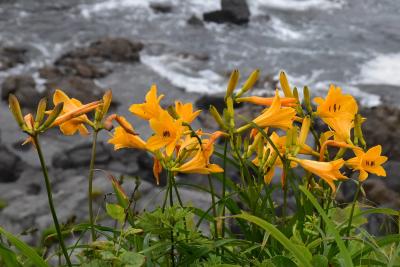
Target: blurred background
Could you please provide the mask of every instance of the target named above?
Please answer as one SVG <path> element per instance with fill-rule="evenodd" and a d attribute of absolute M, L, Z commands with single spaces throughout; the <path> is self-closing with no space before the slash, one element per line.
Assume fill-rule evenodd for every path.
<path fill-rule="evenodd" d="M 308 85 L 314 94 L 324 95 L 331 83 L 341 86 L 345 92 L 353 94 L 359 101 L 362 114 L 369 119 L 364 125 L 369 145 L 382 144 L 384 153 L 392 159 L 386 166 L 388 177 L 386 181 L 371 179 L 369 189 L 373 204 L 399 206 L 400 178 L 398 173 L 400 156 L 399 134 L 400 58 L 400 0 L 191 0 L 76 0 L 62 1 L 40 0 L 0 0 L 0 80 L 2 100 L 0 104 L 0 223 L 16 233 L 31 227 L 43 228 L 51 224 L 41 174 L 35 152 L 30 146 L 21 147 L 25 136 L 19 131 L 8 110 L 6 100 L 10 92 L 16 94 L 26 111 L 34 110 L 41 96 L 50 96 L 55 88 L 61 88 L 68 94 L 85 102 L 100 98 L 106 89 L 111 88 L 114 94 L 114 111 L 125 115 L 144 136 L 149 135 L 147 126 L 128 113 L 128 106 L 142 101 L 151 84 L 156 83 L 160 92 L 166 94 L 163 104 L 168 106 L 175 99 L 194 102 L 199 108 L 207 109 L 209 103 L 220 103 L 230 73 L 235 67 L 241 71 L 243 80 L 254 68 L 260 68 L 262 75 L 253 93 L 267 95 L 272 93 L 280 70 L 285 70 L 292 86 L 302 87 Z M 86 180 L 91 138 L 61 136 L 57 128 L 42 137 L 47 160 L 51 168 L 56 201 L 64 221 L 86 213 Z M 145 180 L 143 194 L 153 195 L 154 183 L 151 171 L 151 160 L 143 153 L 127 151 L 112 152 L 112 148 L 105 142 L 109 136 L 102 132 L 97 166 L 118 173 L 143 176 Z M 107 192 L 110 184 L 100 171 L 96 180 L 99 196 Z M 196 126 L 207 128 L 210 118 L 203 114 Z M 201 196 L 188 190 L 187 195 L 195 202 L 200 202 Z"/>

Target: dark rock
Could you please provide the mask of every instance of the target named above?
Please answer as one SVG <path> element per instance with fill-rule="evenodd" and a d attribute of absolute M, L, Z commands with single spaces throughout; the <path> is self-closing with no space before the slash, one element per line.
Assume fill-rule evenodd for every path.
<path fill-rule="evenodd" d="M 20 140 L 12 144 L 12 146 L 15 150 L 19 151 L 23 151 L 24 152 L 29 151 L 32 147 L 32 143 L 30 142 L 23 145 L 21 144 L 23 144 L 25 140 Z"/>
<path fill-rule="evenodd" d="M 60 66 L 59 72 L 65 75 L 74 75 L 79 76 L 85 78 L 91 78 L 89 79 L 100 78 L 105 76 L 111 71 L 106 68 L 98 65 L 101 64 L 90 63 L 89 60 L 85 60 L 78 58 L 72 58 L 66 57 L 61 59 L 56 62 L 57 66 Z"/>
<path fill-rule="evenodd" d="M 150 8 L 153 10 L 158 13 L 168 13 L 172 12 L 173 6 L 167 3 L 157 3 L 153 2 L 155 3 L 150 3 Z"/>
<path fill-rule="evenodd" d="M 92 146 L 91 143 L 84 143 L 62 152 L 55 154 L 52 159 L 52 165 L 57 168 L 63 168 L 63 169 L 84 167 L 88 167 L 90 162 L 91 156 L 91 150 Z M 96 149 L 96 159 L 95 163 L 100 165 L 104 165 L 108 163 L 111 158 L 109 149 L 102 142 L 98 142 Z"/>
<path fill-rule="evenodd" d="M 127 39 L 123 38 L 104 38 L 92 43 L 87 47 L 83 48 L 79 48 L 73 51 L 67 53 L 60 57 L 61 58 L 56 61 L 56 65 L 67 58 L 79 58 L 81 59 L 98 58 L 115 62 L 135 62 L 139 61 L 139 53 L 143 48 L 143 44 L 140 42 L 133 42 Z"/>
<path fill-rule="evenodd" d="M 69 97 L 72 97 L 80 100 L 85 103 L 101 99 L 104 93 L 104 90 L 95 84 L 94 81 L 75 76 L 71 76 L 67 77 L 60 77 L 60 79 L 51 80 L 46 83 L 47 95 L 52 100 L 52 96 L 56 88 L 60 88 L 67 93 Z"/>
<path fill-rule="evenodd" d="M 368 204 L 371 204 L 375 206 L 380 205 L 384 205 L 387 207 L 396 208 L 396 209 L 400 208 L 400 195 L 396 192 L 389 188 L 383 179 L 371 179 L 371 178 L 365 181 L 363 187 L 367 196 Z"/>
<path fill-rule="evenodd" d="M 15 94 L 19 101 L 20 101 L 21 107 L 26 108 L 35 108 L 42 97 L 42 96 L 36 89 L 36 84 L 32 76 L 26 75 L 13 75 L 6 78 L 3 83 L 2 86 L 1 98 L 6 101 L 8 100 L 8 96 L 10 93 Z"/>
<path fill-rule="evenodd" d="M 398 142 L 400 134 L 400 128 L 398 127 L 400 124 L 400 110 L 386 105 L 372 108 L 364 108 L 360 110 L 361 115 L 368 119 L 363 123 L 362 127 L 365 138 L 369 147 L 380 144 L 382 145 L 382 154 L 389 157 L 389 160 L 400 161 L 400 142 Z"/>
<path fill-rule="evenodd" d="M 26 54 L 27 50 L 25 48 L 9 47 L 2 47 L 4 48 L 0 48 L 0 71 L 8 69 L 13 67 L 17 65 L 18 64 L 22 64 L 26 62 Z"/>
<path fill-rule="evenodd" d="M 4 183 L 15 182 L 19 177 L 25 165 L 21 158 L 10 151 L 9 149 L 2 145 L 0 145 L 0 183 Z"/>
<path fill-rule="evenodd" d="M 240 25 L 241 24 L 245 24 L 249 22 L 250 14 L 249 8 L 247 4 L 246 0 L 221 0 L 221 10 L 209 12 L 203 14 L 203 19 L 206 21 L 218 23 L 232 23 Z"/>
<path fill-rule="evenodd" d="M 204 95 L 195 101 L 195 106 L 200 109 L 207 110 L 209 109 L 210 105 L 213 105 L 221 114 L 225 106 L 225 104 L 224 95 Z"/>
<path fill-rule="evenodd" d="M 187 21 L 187 22 L 189 25 L 201 27 L 205 25 L 204 24 L 202 20 L 195 15 L 192 15 Z"/>
<path fill-rule="evenodd" d="M 221 0 L 221 6 L 222 10 L 227 11 L 232 13 L 235 19 L 234 23 L 238 24 L 247 23 L 249 20 L 250 15 L 250 11 L 248 6 L 246 0 Z"/>
<path fill-rule="evenodd" d="M 41 186 L 39 184 L 35 183 L 31 183 L 27 185 L 27 189 L 26 193 L 29 195 L 36 195 L 40 194 L 41 190 Z"/>

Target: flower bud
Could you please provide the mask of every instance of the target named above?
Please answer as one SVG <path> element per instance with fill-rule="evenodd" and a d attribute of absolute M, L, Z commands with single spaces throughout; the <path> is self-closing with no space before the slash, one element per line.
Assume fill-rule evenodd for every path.
<path fill-rule="evenodd" d="M 232 96 L 233 92 L 237 85 L 240 75 L 239 71 L 238 69 L 234 69 L 231 74 L 230 77 L 227 88 L 226 93 L 225 99 L 226 99 L 231 96 Z"/>
<path fill-rule="evenodd" d="M 293 95 L 289 84 L 285 73 L 284 71 L 281 71 L 280 76 L 279 78 L 282 89 L 284 91 L 284 95 L 287 97 L 293 97 Z"/>
<path fill-rule="evenodd" d="M 257 81 L 259 77 L 260 71 L 259 69 L 255 69 L 250 75 L 242 87 L 240 91 L 237 96 L 238 97 L 239 97 L 248 91 L 254 86 Z"/>
<path fill-rule="evenodd" d="M 213 105 L 210 105 L 209 110 L 210 113 L 213 117 L 219 126 L 220 128 L 224 129 L 227 127 L 224 124 L 224 122 L 221 116 L 217 110 Z"/>
<path fill-rule="evenodd" d="M 304 100 L 304 102 L 306 109 L 310 115 L 313 112 L 311 102 L 311 98 L 309 89 L 306 85 L 303 90 Z"/>
<path fill-rule="evenodd" d="M 355 115 L 354 126 L 354 135 L 360 143 L 365 149 L 366 145 L 366 142 L 363 136 L 362 130 L 361 126 L 364 120 L 361 115 L 362 114 L 357 114 Z"/>
<path fill-rule="evenodd" d="M 305 116 L 307 117 L 304 117 L 302 124 L 298 141 L 298 144 L 301 146 L 305 144 L 307 139 L 311 123 L 310 117 L 309 116 Z"/>
<path fill-rule="evenodd" d="M 43 121 L 47 105 L 47 100 L 46 98 L 42 98 L 39 103 L 37 109 L 35 120 L 35 126 L 38 127 L 41 123 Z"/>
<path fill-rule="evenodd" d="M 229 125 L 229 127 L 234 128 L 234 112 L 233 101 L 232 97 L 228 97 L 226 100 L 227 108 L 227 113 Z"/>
<path fill-rule="evenodd" d="M 9 108 L 13 115 L 20 128 L 21 128 L 22 130 L 25 125 L 24 119 L 22 113 L 19 102 L 15 95 L 11 94 L 9 96 Z"/>
<path fill-rule="evenodd" d="M 57 104 L 48 116 L 44 123 L 40 126 L 38 130 L 41 131 L 43 131 L 47 129 L 52 126 L 52 125 L 58 117 L 60 114 L 62 112 L 64 103 L 62 102 L 58 104 Z"/>

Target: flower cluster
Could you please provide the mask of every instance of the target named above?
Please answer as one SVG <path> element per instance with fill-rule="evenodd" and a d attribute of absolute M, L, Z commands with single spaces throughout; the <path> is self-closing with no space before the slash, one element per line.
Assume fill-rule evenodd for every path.
<path fill-rule="evenodd" d="M 165 95 L 157 96 L 157 88 L 154 84 L 147 94 L 144 103 L 131 105 L 129 109 L 131 113 L 148 122 L 153 133 L 146 142 L 135 132 L 133 127 L 124 117 L 116 115 L 110 117 L 116 120 L 120 126 L 115 128 L 112 138 L 108 142 L 114 145 L 114 149 L 127 148 L 132 148 L 145 150 L 153 154 L 154 160 L 153 172 L 159 185 L 159 175 L 163 169 L 175 173 L 195 173 L 208 174 L 224 171 L 218 165 L 210 163 L 210 158 L 213 153 L 215 141 L 222 132 L 209 133 L 205 133 L 200 130 L 194 131 L 190 125 L 195 118 L 200 114 L 200 110 L 194 112 L 192 103 L 183 104 L 181 101 L 176 101 L 174 106 L 166 110 L 161 107 L 160 102 Z"/>

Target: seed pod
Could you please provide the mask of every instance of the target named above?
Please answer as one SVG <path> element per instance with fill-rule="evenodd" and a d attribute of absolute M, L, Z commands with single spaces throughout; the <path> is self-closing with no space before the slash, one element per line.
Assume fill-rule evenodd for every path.
<path fill-rule="evenodd" d="M 24 119 L 22 113 L 19 102 L 15 95 L 11 94 L 9 96 L 9 108 L 19 126 L 22 130 L 25 125 Z"/>

